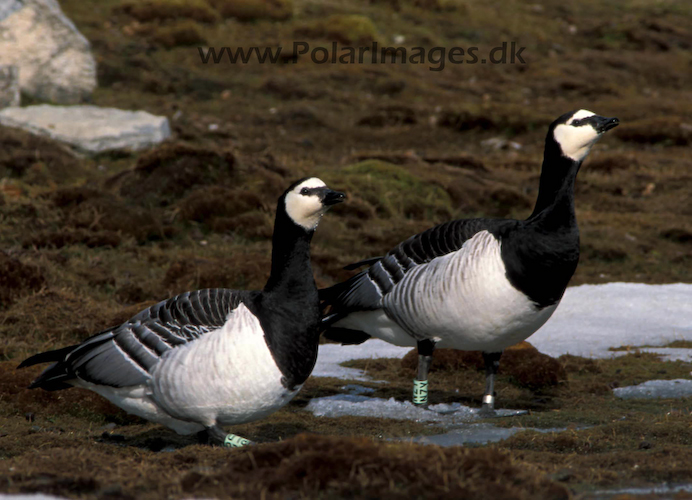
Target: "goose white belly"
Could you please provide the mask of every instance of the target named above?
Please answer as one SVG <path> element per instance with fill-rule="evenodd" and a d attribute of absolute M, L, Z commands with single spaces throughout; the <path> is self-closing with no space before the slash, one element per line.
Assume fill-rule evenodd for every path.
<path fill-rule="evenodd" d="M 438 347 L 449 347 L 466 350 L 498 351 L 524 340 L 544 324 L 555 310 L 556 305 L 540 308 L 507 280 L 505 266 L 501 257 L 500 242 L 487 231 L 481 231 L 469 240 L 458 251 L 433 259 L 430 263 L 413 268 L 383 299 L 384 307 L 388 315 L 404 328 L 417 336 L 438 340 Z"/>
<path fill-rule="evenodd" d="M 211 425 L 226 425 L 244 423 L 264 418 L 288 403 L 301 388 L 290 391 L 282 385 L 282 374 L 276 364 L 268 347 L 259 320 L 241 303 L 229 316 L 224 326 L 193 341 L 165 353 L 154 369 L 147 385 L 119 388 L 98 386 L 80 381 L 79 385 L 95 391 L 130 413 L 164 425 L 182 434 L 190 434 Z"/>
<path fill-rule="evenodd" d="M 167 352 L 154 370 L 150 384 L 152 399 L 168 414 L 178 419 L 199 422 L 205 425 L 222 424 L 235 424 L 258 420 L 272 413 L 290 401 L 300 388 L 290 391 L 282 384 L 283 375 L 277 366 L 268 347 L 259 320 L 241 303 L 230 315 L 225 325 L 218 330 L 206 334 L 193 342 Z"/>
<path fill-rule="evenodd" d="M 493 352 L 500 351 L 529 337 L 549 319 L 558 304 L 540 308 L 508 281 L 500 250 L 500 243 L 488 231 L 482 231 L 465 242 L 461 249 L 434 259 L 430 262 L 413 268 L 382 300 L 383 309 L 352 313 L 334 325 L 346 328 L 360 329 L 371 335 L 399 345 L 415 345 L 416 340 L 431 339 L 436 340 L 436 347 Z"/>
<path fill-rule="evenodd" d="M 82 387 L 93 391 L 110 401 L 130 414 L 138 416 L 152 422 L 160 424 L 172 429 L 179 434 L 188 435 L 202 430 L 206 427 L 202 424 L 176 419 L 168 414 L 150 398 L 151 390 L 145 385 L 139 385 L 119 388 L 94 384 L 78 379 L 73 382 L 75 386 Z"/>

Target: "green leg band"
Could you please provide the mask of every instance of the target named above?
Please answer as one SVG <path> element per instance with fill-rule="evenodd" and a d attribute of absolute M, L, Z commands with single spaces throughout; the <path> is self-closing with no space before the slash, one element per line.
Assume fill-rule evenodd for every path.
<path fill-rule="evenodd" d="M 245 446 L 249 444 L 250 440 L 241 437 L 234 434 L 228 434 L 225 438 L 223 446 L 232 448 Z"/>
<path fill-rule="evenodd" d="M 414 380 L 413 397 L 413 403 L 418 406 L 427 405 L 428 401 L 428 380 Z"/>

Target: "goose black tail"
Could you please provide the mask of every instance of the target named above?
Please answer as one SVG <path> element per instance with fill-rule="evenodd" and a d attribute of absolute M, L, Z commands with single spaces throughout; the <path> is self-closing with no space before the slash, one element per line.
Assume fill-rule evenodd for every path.
<path fill-rule="evenodd" d="M 55 363 L 42 372 L 29 386 L 30 389 L 41 388 L 50 391 L 66 389 L 73 386 L 65 381 L 75 377 L 70 373 L 68 364 L 63 362 L 68 354 L 75 350 L 80 345 L 75 345 L 37 354 L 26 359 L 20 363 L 17 369 L 23 368 L 43 363 L 50 362 Z"/>
<path fill-rule="evenodd" d="M 331 326 L 352 312 L 359 310 L 365 310 L 373 308 L 372 304 L 377 302 L 381 297 L 372 284 L 371 280 L 363 278 L 367 275 L 367 269 L 341 283 L 319 290 L 319 295 L 321 314 L 321 330 L 326 339 L 343 344 L 360 344 L 372 337 L 363 331 Z M 370 266 L 380 261 L 383 257 L 377 257 L 357 262 L 345 267 L 346 270 L 354 270 L 363 266 Z"/>
<path fill-rule="evenodd" d="M 370 335 L 362 331 L 336 327 L 326 328 L 323 334 L 324 338 L 345 345 L 361 344 L 372 337 Z"/>
<path fill-rule="evenodd" d="M 353 330 L 344 328 L 334 327 L 332 325 L 347 315 L 334 311 L 333 300 L 339 296 L 345 288 L 343 283 L 329 288 L 319 290 L 321 313 L 320 329 L 324 338 L 328 340 L 346 345 L 360 344 L 372 337 L 366 333 L 358 330 Z"/>

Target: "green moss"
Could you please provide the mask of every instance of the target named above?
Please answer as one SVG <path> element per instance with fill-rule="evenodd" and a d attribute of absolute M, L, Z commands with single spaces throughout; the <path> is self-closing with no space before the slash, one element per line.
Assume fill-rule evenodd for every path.
<path fill-rule="evenodd" d="M 677 340 L 673 342 L 662 347 L 669 348 L 692 348 L 692 341 L 686 340 Z"/>
<path fill-rule="evenodd" d="M 336 41 L 343 44 L 368 45 L 375 41 L 379 41 L 380 36 L 376 27 L 372 20 L 366 16 L 354 14 L 347 15 L 337 14 L 299 28 L 295 32 L 296 36 L 306 36 L 312 38 L 324 38 Z"/>
<path fill-rule="evenodd" d="M 435 219 L 449 217 L 451 213 L 451 201 L 447 192 L 438 185 L 425 181 L 412 173 L 407 168 L 376 160 L 367 160 L 344 168 L 335 175 L 332 183 L 366 201 L 375 208 L 378 216 L 388 218 L 401 216 L 414 219 Z"/>

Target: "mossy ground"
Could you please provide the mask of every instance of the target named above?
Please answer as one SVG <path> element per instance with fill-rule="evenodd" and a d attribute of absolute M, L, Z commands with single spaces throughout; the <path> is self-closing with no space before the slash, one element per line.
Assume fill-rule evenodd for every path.
<path fill-rule="evenodd" d="M 267 15 L 233 17 L 231 2 L 174 0 L 141 2 L 63 0 L 61 6 L 91 43 L 99 65 L 94 104 L 168 115 L 175 135 L 172 141 L 142 155 L 77 158 L 54 143 L 5 128 L 0 133 L 0 287 L 0 491 L 45 491 L 74 497 L 297 496 L 524 498 L 592 497 L 598 488 L 689 481 L 690 405 L 688 400 L 622 401 L 613 397 L 611 388 L 657 378 L 688 378 L 691 366 L 633 352 L 609 362 L 566 357 L 548 362 L 555 384 L 544 384 L 511 371 L 501 375 L 497 394 L 503 406 L 530 409 L 530 414 L 495 424 L 569 428 L 557 434 L 520 433 L 501 443 L 477 449 L 443 450 L 383 440 L 440 432 L 431 426 L 386 420 L 314 418 L 302 409 L 310 398 L 340 392 L 341 381 L 312 378 L 294 402 L 267 420 L 235 429 L 263 444 L 242 452 L 211 449 L 126 415 L 94 394 L 76 389 L 55 393 L 24 390 L 38 369 L 13 370 L 25 355 L 75 342 L 122 321 L 155 301 L 189 289 L 211 286 L 259 288 L 266 278 L 274 200 L 293 179 L 315 174 L 350 197 L 326 216 L 313 241 L 313 260 L 317 283 L 323 287 L 351 275 L 342 266 L 386 251 L 397 242 L 433 224 L 456 217 L 526 217 L 535 200 L 546 124 L 569 109 L 587 108 L 623 122 L 593 149 L 577 180 L 576 205 L 582 240 L 582 258 L 572 284 L 626 281 L 661 283 L 692 281 L 692 132 L 691 7 L 686 2 L 601 1 L 521 3 L 390 0 L 331 2 L 304 0 L 291 2 L 267 2 Z M 332 50 L 331 42 L 363 39 L 397 46 L 479 47 L 481 54 L 506 41 L 523 45 L 526 64 L 485 65 L 423 64 L 319 64 L 291 51 L 293 40 Z M 478 406 L 484 380 L 473 359 L 452 358 L 431 377 L 433 402 L 459 401 Z M 240 64 L 201 62 L 197 46 L 285 47 L 280 62 Z M 411 367 L 396 359 L 369 361 L 366 370 L 390 383 L 376 388 L 378 397 L 410 398 Z M 327 450 L 339 450 L 324 469 L 316 466 Z M 483 140 L 514 141 L 496 149 Z M 178 448 L 172 453 L 155 452 L 170 445 Z"/>
<path fill-rule="evenodd" d="M 184 437 L 126 414 L 91 392 L 78 389 L 53 393 L 23 389 L 38 372 L 35 368 L 17 372 L 13 361 L 0 363 L 0 401 L 2 412 L 0 478 L 6 491 L 40 491 L 100 498 L 112 490 L 129 497 L 154 498 L 164 493 L 174 497 L 190 495 L 230 495 L 251 498 L 264 488 L 270 497 L 282 498 L 291 493 L 315 497 L 362 495 L 384 498 L 453 497 L 464 494 L 480 499 L 499 488 L 504 498 L 598 498 L 594 491 L 609 488 L 689 481 L 692 404 L 687 400 L 619 400 L 610 389 L 654 379 L 687 378 L 692 365 L 681 362 L 662 362 L 654 355 L 635 352 L 610 360 L 592 360 L 569 356 L 542 360 L 546 371 L 560 374 L 556 378 L 546 377 L 544 385 L 528 387 L 521 374 L 537 367 L 537 357 L 523 365 L 512 360 L 526 359 L 524 350 L 508 356 L 509 366 L 498 379 L 498 403 L 503 407 L 529 409 L 528 415 L 486 420 L 497 426 L 565 429 L 547 434 L 526 430 L 496 444 L 453 450 L 410 444 L 409 438 L 446 432 L 435 426 L 408 421 L 356 417 L 318 418 L 303 410 L 310 399 L 343 392 L 344 380 L 310 379 L 294 402 L 264 421 L 234 427 L 233 431 L 261 444 L 244 451 L 210 449 L 194 436 Z M 484 377 L 472 354 L 441 351 L 431 374 L 431 403 L 455 401 L 479 407 Z M 415 369 L 408 356 L 404 360 L 386 359 L 352 362 L 347 365 L 365 369 L 369 376 L 389 383 L 362 383 L 374 389 L 373 397 L 409 399 Z M 256 460 L 251 473 L 244 468 L 242 460 Z M 304 479 L 296 483 L 295 474 Z"/>

